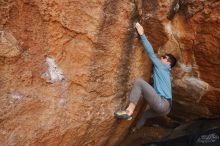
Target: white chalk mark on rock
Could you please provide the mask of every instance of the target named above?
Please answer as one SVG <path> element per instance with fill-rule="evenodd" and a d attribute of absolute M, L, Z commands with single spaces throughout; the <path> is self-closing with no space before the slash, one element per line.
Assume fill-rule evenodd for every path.
<path fill-rule="evenodd" d="M 167 32 L 167 33 L 172 34 L 172 26 L 171 22 L 168 22 L 166 26 L 165 27 L 165 28 Z"/>
<path fill-rule="evenodd" d="M 14 103 L 20 101 L 23 97 L 20 93 L 14 92 L 9 93 L 8 95 L 10 99 L 10 103 Z"/>
<path fill-rule="evenodd" d="M 58 103 L 58 106 L 63 107 L 67 104 L 67 100 L 62 98 L 61 98 Z"/>
<path fill-rule="evenodd" d="M 185 72 L 187 73 L 192 72 L 192 65 L 188 64 L 190 65 L 184 64 L 180 64 L 180 68 Z"/>
<path fill-rule="evenodd" d="M 64 78 L 64 76 L 62 71 L 57 65 L 55 62 L 56 61 L 52 58 L 48 57 L 46 58 L 46 62 L 48 65 L 48 71 L 42 75 L 45 77 L 50 79 L 49 80 L 48 82 L 55 83 L 53 82 L 62 81 Z"/>

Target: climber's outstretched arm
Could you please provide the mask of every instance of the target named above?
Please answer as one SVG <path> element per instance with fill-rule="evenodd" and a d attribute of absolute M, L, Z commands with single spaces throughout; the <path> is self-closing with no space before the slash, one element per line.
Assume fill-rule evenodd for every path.
<path fill-rule="evenodd" d="M 145 49 L 145 50 L 150 58 L 154 65 L 159 65 L 161 64 L 160 61 L 155 54 L 152 46 L 150 43 L 147 39 L 144 33 L 144 30 L 142 26 L 138 23 L 136 23 L 135 26 L 139 35 L 140 35 L 141 39 L 142 42 Z"/>

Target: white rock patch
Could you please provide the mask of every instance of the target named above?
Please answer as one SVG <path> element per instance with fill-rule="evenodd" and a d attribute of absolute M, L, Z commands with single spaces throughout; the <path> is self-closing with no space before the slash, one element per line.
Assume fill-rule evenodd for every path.
<path fill-rule="evenodd" d="M 167 33 L 172 34 L 172 26 L 171 22 L 168 22 L 165 27 L 165 29 Z"/>
<path fill-rule="evenodd" d="M 50 82 L 55 83 L 53 82 L 62 81 L 64 78 L 63 71 L 58 67 L 54 59 L 49 57 L 46 58 L 46 62 L 48 65 L 48 70 L 45 74 L 44 72 L 44 76 L 48 77 L 49 79 L 50 77 Z"/>
<path fill-rule="evenodd" d="M 180 69 L 181 67 L 182 71 L 187 72 L 187 73 L 192 72 L 192 65 L 188 64 L 190 65 L 183 64 L 180 64 Z"/>

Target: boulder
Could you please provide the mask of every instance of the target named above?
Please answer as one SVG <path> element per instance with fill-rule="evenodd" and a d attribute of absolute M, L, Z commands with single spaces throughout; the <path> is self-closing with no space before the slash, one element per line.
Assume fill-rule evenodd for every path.
<path fill-rule="evenodd" d="M 172 3 L 164 0 L 132 1 L 98 0 L 30 0 L 4 0 L 0 6 L 2 19 L 0 26 L 1 31 L 0 46 L 0 143 L 6 146 L 16 145 L 20 146 L 27 145 L 33 145 L 40 146 L 44 145 L 87 146 L 96 146 L 137 145 L 160 140 L 168 136 L 181 126 L 188 122 L 196 123 L 198 119 L 208 119 L 219 118 L 220 113 L 219 86 L 220 88 L 219 48 L 220 44 L 219 15 L 220 2 L 196 0 L 192 1 L 179 1 L 178 9 L 170 20 L 166 19 L 173 7 Z M 145 107 L 143 100 L 135 111 L 134 120 L 128 121 L 116 120 L 113 115 L 114 110 L 125 108 L 133 81 L 137 78 L 143 78 L 149 82 L 152 69 L 152 65 L 143 48 L 133 24 L 136 20 L 143 24 L 147 36 L 158 55 L 165 53 L 172 53 L 178 58 L 178 64 L 173 70 L 173 107 L 171 113 L 165 117 L 148 120 L 144 128 L 136 134 L 129 134 L 132 127 Z M 185 133 L 177 132 L 180 137 Z"/>

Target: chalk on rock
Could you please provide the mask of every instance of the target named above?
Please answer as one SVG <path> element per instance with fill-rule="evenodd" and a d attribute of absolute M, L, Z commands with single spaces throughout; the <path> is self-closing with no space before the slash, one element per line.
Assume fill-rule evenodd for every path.
<path fill-rule="evenodd" d="M 46 58 L 46 62 L 48 65 L 48 71 L 42 75 L 45 77 L 50 79 L 47 81 L 52 83 L 64 80 L 64 76 L 62 71 L 57 65 L 54 59 L 49 57 Z"/>
<path fill-rule="evenodd" d="M 15 103 L 21 100 L 24 96 L 18 92 L 13 91 L 12 93 L 11 91 L 8 95 L 8 96 L 10 100 L 9 102 L 12 104 L 13 103 Z"/>
<path fill-rule="evenodd" d="M 181 70 L 187 73 L 192 72 L 192 65 L 190 64 L 186 65 L 188 64 L 180 64 L 180 68 L 183 69 Z"/>

